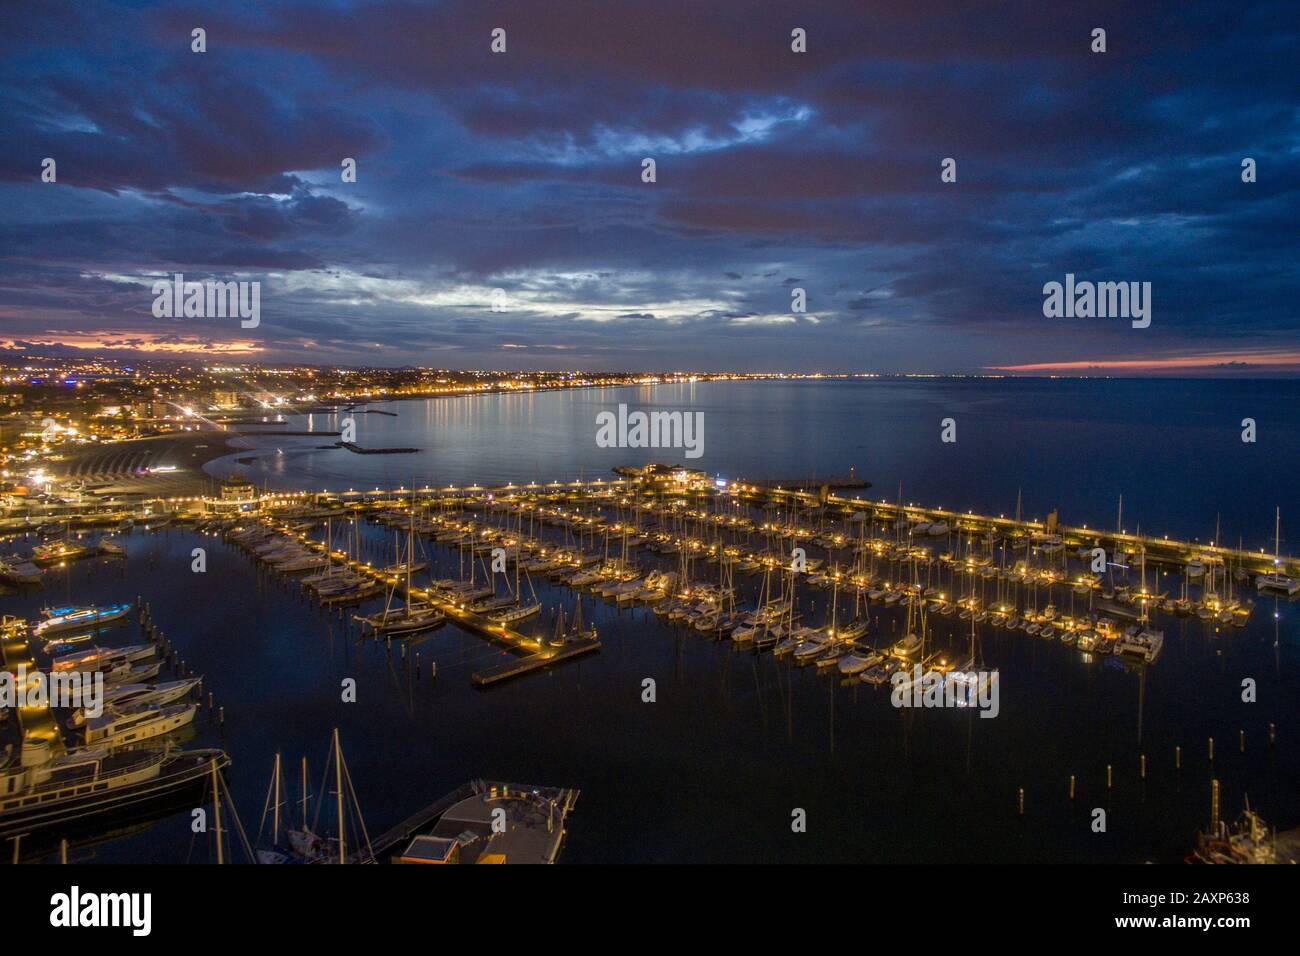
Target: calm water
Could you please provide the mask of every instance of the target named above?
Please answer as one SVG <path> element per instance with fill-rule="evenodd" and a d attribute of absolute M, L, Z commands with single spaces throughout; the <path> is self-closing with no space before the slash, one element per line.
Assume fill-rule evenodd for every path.
<path fill-rule="evenodd" d="M 57 573 L 44 594 L 0 597 L 4 612 L 32 615 L 52 600 L 109 601 L 143 596 L 175 646 L 227 710 L 225 734 L 202 719 L 192 745 L 223 745 L 232 755 L 231 785 L 246 830 L 256 833 L 275 751 L 293 768 L 305 753 L 317 787 L 331 727 L 337 726 L 372 834 L 474 776 L 575 787 L 583 791 L 563 856 L 564 861 L 1132 861 L 1181 859 L 1208 818 L 1210 776 L 1223 781 L 1225 811 L 1235 816 L 1245 795 L 1276 826 L 1300 826 L 1300 705 L 1291 690 L 1300 676 L 1300 606 L 1261 598 L 1248 628 L 1220 633 L 1196 619 L 1164 618 L 1164 655 L 1145 673 L 1016 632 L 982 630 L 985 659 L 1001 669 L 1001 716 L 988 721 L 967 710 L 895 710 L 887 692 L 670 627 L 645 609 L 619 609 L 587 595 L 583 613 L 600 626 L 604 648 L 595 656 L 483 692 L 471 687 L 470 674 L 504 656 L 479 639 L 446 626 L 402 656 L 358 637 L 344 613 L 321 611 L 293 580 L 270 575 L 222 540 L 175 529 L 130 535 L 127 562 L 87 561 Z M 1261 544 L 1270 535 L 1274 502 L 1295 508 L 1296 387 L 1274 383 L 906 382 L 860 384 L 752 383 L 392 404 L 400 417 L 358 416 L 362 446 L 420 445 L 420 456 L 362 457 L 342 451 L 294 451 L 313 439 L 287 441 L 245 470 L 273 484 L 336 488 L 417 481 L 513 480 L 599 474 L 638 455 L 594 447 L 594 414 L 619 402 L 706 411 L 704 468 L 726 474 L 844 473 L 851 464 L 891 499 L 901 479 L 908 499 L 949 506 L 1011 510 L 1019 486 L 1029 514 L 1059 505 L 1064 520 L 1113 522 L 1114 498 L 1124 493 L 1126 521 L 1209 538 L 1217 511 L 1225 532 Z M 181 815 L 141 833 L 79 852 L 100 860 L 154 861 L 207 860 Z M 365 556 L 381 561 L 391 548 L 391 531 L 365 525 Z M 935 621 L 940 641 L 959 647 L 966 633 L 956 616 Z M 430 544 L 435 576 L 456 573 L 456 553 Z M 536 582 L 544 604 L 573 606 L 573 592 Z M 901 612 L 872 608 L 877 634 L 893 634 Z M 1260 421 L 1260 443 L 1242 446 L 1239 422 L 1248 415 Z M 188 571 L 195 546 L 208 548 L 208 572 L 201 577 Z M 959 422 L 956 446 L 937 442 L 942 417 Z M 809 591 L 804 607 L 818 620 L 829 595 Z M 340 681 L 357 679 L 358 703 L 341 703 Z M 1258 682 L 1258 704 L 1241 703 L 1242 679 Z M 807 810 L 807 833 L 791 832 L 792 809 Z M 1107 809 L 1107 833 L 1091 832 L 1092 810 Z M 640 699 L 646 677 L 657 681 L 657 702 Z M 1015 815 L 1018 787 L 1027 791 L 1027 815 Z M 1079 799 L 1066 799 L 1070 773 L 1079 777 Z M 129 625 L 111 633 L 113 643 L 136 637 Z M 1205 755 L 1210 735 L 1217 740 L 1213 769 Z M 1139 780 L 1139 755 L 1149 756 L 1148 778 Z M 1183 769 L 1174 770 L 1174 746 L 1183 747 Z M 1267 746 L 1268 724 L 1277 726 L 1277 747 Z M 1114 766 L 1115 788 L 1105 789 L 1107 763 Z"/>
<path fill-rule="evenodd" d="M 868 495 L 895 500 L 901 482 L 904 500 L 950 508 L 1013 514 L 1019 489 L 1026 517 L 1041 517 L 1056 507 L 1063 523 L 1113 527 L 1121 494 L 1127 528 L 1210 541 L 1219 515 L 1222 541 L 1271 548 L 1275 506 L 1297 505 L 1291 531 L 1300 535 L 1300 381 L 882 379 L 859 381 L 737 382 L 448 398 L 374 406 L 399 415 L 356 414 L 357 443 L 364 447 L 419 447 L 417 455 L 365 456 L 317 447 L 336 440 L 295 437 L 249 439 L 255 449 L 214 463 L 209 470 L 220 476 L 236 470 L 270 487 L 339 489 L 433 483 L 490 483 L 608 476 L 613 466 L 648 461 L 676 461 L 726 476 L 794 478 L 855 473 L 874 484 Z M 699 411 L 704 415 L 704 455 L 688 461 L 680 450 L 597 448 L 595 416 L 621 403 L 635 409 Z M 283 429 L 338 431 L 341 415 L 292 416 Z M 941 420 L 955 419 L 957 442 L 940 442 Z M 1259 440 L 1243 443 L 1241 421 L 1256 420 Z"/>
<path fill-rule="evenodd" d="M 474 690 L 469 675 L 505 656 L 477 638 L 447 626 L 415 645 L 406 661 L 348 627 L 345 612 L 326 613 L 307 601 L 296 581 L 270 575 L 221 539 L 172 530 L 131 535 L 128 561 L 76 563 L 44 595 L 5 599 L 5 610 L 34 615 L 43 600 L 105 601 L 142 595 L 180 653 L 227 709 L 225 733 L 201 718 L 193 745 L 223 745 L 235 760 L 229 780 L 246 829 L 256 834 L 275 750 L 283 752 L 296 794 L 297 761 L 307 754 L 317 787 L 330 728 L 337 725 L 372 834 L 474 776 L 578 787 L 583 793 L 563 858 L 567 861 L 1128 861 L 1180 859 L 1209 813 L 1208 737 L 1218 741 L 1214 773 L 1224 783 L 1224 806 L 1236 813 L 1245 794 L 1271 823 L 1300 825 L 1300 706 L 1290 691 L 1300 673 L 1296 634 L 1300 606 L 1264 599 L 1247 629 L 1221 633 L 1196 619 L 1163 618 L 1167 644 L 1157 664 L 1143 672 L 1016 632 L 982 630 L 985 661 L 1001 669 L 1000 716 L 983 720 L 970 710 L 894 710 L 887 691 L 671 627 L 645 609 L 620 609 L 587 595 L 583 614 L 599 624 L 604 644 L 599 654 L 489 690 Z M 83 858 L 130 861 L 208 860 L 206 843 L 192 848 L 187 816 L 180 815 L 139 834 L 78 852 Z M 962 648 L 968 628 L 955 618 L 932 618 L 940 646 Z M 391 531 L 364 526 L 365 556 L 379 561 L 391 545 Z M 883 640 L 897 634 L 902 612 L 874 606 L 873 625 Z M 572 605 L 573 592 L 536 583 L 546 606 Z M 434 545 L 435 574 L 456 574 L 458 556 Z M 208 548 L 209 570 L 201 580 L 187 569 L 194 546 Z M 825 614 L 827 594 L 809 590 L 803 604 L 813 620 Z M 339 687 L 348 676 L 357 680 L 358 702 L 342 704 Z M 1240 702 L 1241 680 L 1257 680 L 1259 703 Z M 790 832 L 792 809 L 808 811 L 808 832 Z M 1108 810 L 1108 833 L 1091 832 L 1091 811 Z M 1029 815 L 1016 819 L 1016 790 L 1026 787 Z M 107 634 L 106 643 L 134 640 L 134 625 Z M 657 702 L 640 699 L 645 677 L 657 681 Z M 1078 801 L 1066 800 L 1069 774 L 1080 777 Z M 1115 766 L 1115 789 L 1105 789 L 1106 764 Z M 1276 748 L 1266 745 L 1269 722 L 1279 729 Z M 1148 779 L 1138 778 L 1142 753 L 1149 755 Z M 1183 747 L 1183 770 L 1174 770 L 1174 746 Z"/>

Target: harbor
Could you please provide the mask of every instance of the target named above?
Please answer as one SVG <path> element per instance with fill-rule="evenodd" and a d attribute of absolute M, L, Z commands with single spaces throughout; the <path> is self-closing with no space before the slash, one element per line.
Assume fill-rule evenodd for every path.
<path fill-rule="evenodd" d="M 582 751 L 606 738 L 588 708 L 600 698 L 631 727 L 677 738 L 703 708 L 715 712 L 717 739 L 761 753 L 775 747 L 797 766 L 812 760 L 848 786 L 860 769 L 898 761 L 936 774 L 920 791 L 953 787 L 1007 842 L 980 852 L 1033 859 L 1031 832 L 1060 845 L 1083 801 L 1100 799 L 1144 820 L 1117 852 L 1145 858 L 1186 853 L 1191 834 L 1204 827 L 1210 782 L 1222 787 L 1224 804 L 1248 798 L 1284 826 L 1294 774 L 1289 712 L 1275 705 L 1236 716 L 1189 710 L 1166 685 L 1241 658 L 1236 670 L 1271 688 L 1293 663 L 1281 637 L 1296 613 L 1285 593 L 1255 587 L 1261 576 L 1294 574 L 1290 555 L 993 515 L 978 515 L 856 496 L 686 477 L 679 487 L 653 487 L 622 479 L 317 493 L 253 492 L 228 514 L 222 498 L 148 502 L 130 514 L 58 515 L 55 539 L 85 547 L 85 555 L 46 567 L 42 589 L 18 585 L 6 603 L 32 616 L 58 592 L 104 607 L 135 589 L 148 626 L 167 633 L 169 666 L 204 675 L 203 691 L 224 704 L 192 727 L 198 744 L 251 752 L 254 769 L 268 756 L 242 713 L 270 673 L 223 663 L 237 647 L 250 662 L 290 650 L 298 693 L 337 714 L 347 740 L 378 726 L 458 726 L 429 740 L 453 745 L 441 791 L 451 793 L 484 769 L 467 756 L 496 751 L 499 721 L 546 754 L 557 731 Z M 1002 716 L 986 729 L 975 708 L 963 714 L 894 709 L 888 683 L 913 664 L 1000 675 Z M 351 748 L 359 802 L 372 824 L 409 837 L 421 793 L 365 786 L 389 774 L 381 757 Z M 132 568 L 244 594 L 192 621 L 182 598 L 146 585 Z M 559 772 L 586 793 L 582 823 L 607 811 L 594 802 L 591 772 L 558 757 Z M 1078 726 L 1092 727 L 1080 746 L 1057 754 L 1035 728 Z M 556 779 L 556 770 L 512 747 L 515 778 Z M 505 717 L 524 699 L 557 719 L 522 724 Z M 227 785 L 245 818 L 256 788 L 237 775 Z M 578 827 L 568 833 L 566 854 L 600 859 Z M 26 554 L 42 533 L 9 529 L 10 552 Z M 194 548 L 205 549 L 209 578 L 190 577 Z M 702 780 L 714 747 L 694 737 Z M 6 667 L 28 652 L 22 641 L 6 641 Z M 1178 802 L 1168 821 L 1152 816 L 1156 802 Z M 883 741 L 857 724 L 894 726 Z M 1095 546 L 1107 552 L 1104 572 L 1092 572 Z M 355 701 L 338 694 L 339 680 L 356 682 Z M 123 555 L 105 554 L 101 539 L 122 541 Z M 646 676 L 658 684 L 652 704 L 642 698 Z M 1001 767 L 995 786 L 976 765 Z M 136 846 L 128 836 L 96 852 Z M 25 714 L 24 724 L 41 733 L 40 717 Z M 137 625 L 109 621 L 108 635 Z M 605 762 L 623 745 L 603 743 Z"/>

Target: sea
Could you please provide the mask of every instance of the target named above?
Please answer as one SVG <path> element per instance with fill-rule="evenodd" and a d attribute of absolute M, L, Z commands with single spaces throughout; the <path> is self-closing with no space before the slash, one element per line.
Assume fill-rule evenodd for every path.
<path fill-rule="evenodd" d="M 1211 781 L 1218 781 L 1227 818 L 1249 805 L 1279 829 L 1300 827 L 1300 639 L 1300 606 L 1261 595 L 1245 629 L 1164 614 L 1165 649 L 1153 666 L 1139 667 L 1024 634 L 980 628 L 980 656 L 1000 675 L 999 715 L 988 720 L 975 709 L 895 708 L 888 691 L 673 627 L 644 607 L 622 607 L 536 579 L 533 587 L 547 609 L 533 627 L 547 629 L 558 606 L 571 615 L 577 599 L 602 636 L 600 652 L 491 689 L 474 688 L 469 675 L 506 658 L 506 651 L 448 625 L 403 649 L 363 638 L 347 611 L 320 609 L 293 579 L 271 573 L 219 537 L 175 527 L 126 535 L 128 558 L 82 561 L 52 572 L 45 592 L 0 596 L 3 612 L 36 617 L 44 604 L 141 600 L 224 714 L 224 724 L 203 709 L 185 745 L 223 747 L 230 755 L 229 792 L 250 843 L 258 843 L 275 754 L 283 755 L 289 816 L 299 822 L 298 766 L 309 760 L 309 817 L 333 820 L 322 772 L 337 727 L 358 802 L 372 836 L 473 778 L 580 789 L 559 862 L 1180 862 L 1210 818 Z M 1290 554 L 1300 527 L 1300 383 L 1287 381 L 882 378 L 748 381 L 479 395 L 381 403 L 328 413 L 294 414 L 264 428 L 316 434 L 244 436 L 239 449 L 207 466 L 214 478 L 240 474 L 266 489 L 331 490 L 610 478 L 615 466 L 660 462 L 700 469 L 718 480 L 857 478 L 870 484 L 847 495 L 962 510 L 1040 518 L 1055 510 L 1061 522 L 1274 550 L 1275 509 L 1282 508 L 1281 551 Z M 73 858 L 111 862 L 209 862 L 212 845 L 183 812 L 140 830 L 72 848 Z M 683 448 L 601 448 L 596 416 L 626 408 L 702 414 L 702 455 L 688 459 Z M 377 525 L 337 522 L 335 542 L 355 541 L 366 560 L 392 561 L 395 532 Z M 969 627 L 954 616 L 934 622 L 938 645 L 965 649 Z M 360 448 L 418 448 L 414 453 L 363 455 L 332 446 L 349 417 Z M 464 557 L 429 542 L 430 574 L 455 576 Z M 899 632 L 901 611 L 871 606 L 873 636 L 882 641 Z M 803 607 L 809 621 L 826 615 L 829 593 L 806 589 Z M 131 621 L 100 636 L 106 644 L 139 639 Z M 1177 592 L 1182 576 L 1165 568 L 1158 587 Z M 206 572 L 192 571 L 194 548 L 205 549 Z M 343 700 L 346 681 L 355 681 L 356 701 Z M 760 581 L 742 584 L 752 602 Z"/>

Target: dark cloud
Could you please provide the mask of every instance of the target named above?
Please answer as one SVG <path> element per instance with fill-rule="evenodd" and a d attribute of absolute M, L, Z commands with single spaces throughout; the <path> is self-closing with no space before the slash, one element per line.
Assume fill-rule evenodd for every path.
<path fill-rule="evenodd" d="M 46 341 L 50 330 L 150 333 L 147 276 L 170 271 L 261 279 L 264 348 L 284 358 L 404 363 L 416 355 L 452 353 L 475 365 L 516 350 L 547 364 L 964 369 L 996 364 L 1295 343 L 1299 232 L 1297 22 L 1290 3 L 1106 2 L 1078 5 L 952 0 L 920 5 L 842 0 L 792 7 L 787 0 L 600 0 L 420 3 L 383 1 L 327 4 L 42 3 L 39 16 L 12 4 L 0 9 L 0 200 L 0 338 Z M 1153 332 L 1124 339 L 1116 326 L 1062 327 L 1041 318 L 1041 285 L 1066 274 L 1154 283 Z M 790 322 L 790 286 L 807 289 L 810 317 Z M 208 53 L 190 53 L 190 29 L 207 28 Z M 1107 53 L 1088 51 L 1093 27 L 1107 29 Z M 44 157 L 58 160 L 58 183 L 39 182 Z M 807 30 L 808 54 L 790 52 L 792 28 Z M 489 51 L 494 27 L 507 29 L 507 54 Z M 1258 161 L 1258 182 L 1240 181 L 1244 156 Z M 957 183 L 939 181 L 944 157 L 957 160 Z M 357 182 L 341 182 L 340 162 L 357 159 Z M 641 182 L 642 158 L 656 159 L 657 182 Z M 489 308 L 497 287 L 513 302 L 505 314 Z"/>

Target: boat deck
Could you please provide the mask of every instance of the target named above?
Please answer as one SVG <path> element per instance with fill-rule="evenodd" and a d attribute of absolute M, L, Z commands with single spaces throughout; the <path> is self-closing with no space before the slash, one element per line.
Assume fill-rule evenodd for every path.
<path fill-rule="evenodd" d="M 553 788 L 488 781 L 473 781 L 447 795 L 378 837 L 372 844 L 376 860 L 398 857 L 415 836 L 432 836 L 460 842 L 460 863 L 472 863 L 488 860 L 522 864 L 554 863 L 562 845 L 565 820 L 576 804 L 580 791 L 564 788 Z M 504 830 L 493 826 L 497 810 L 504 810 Z"/>

